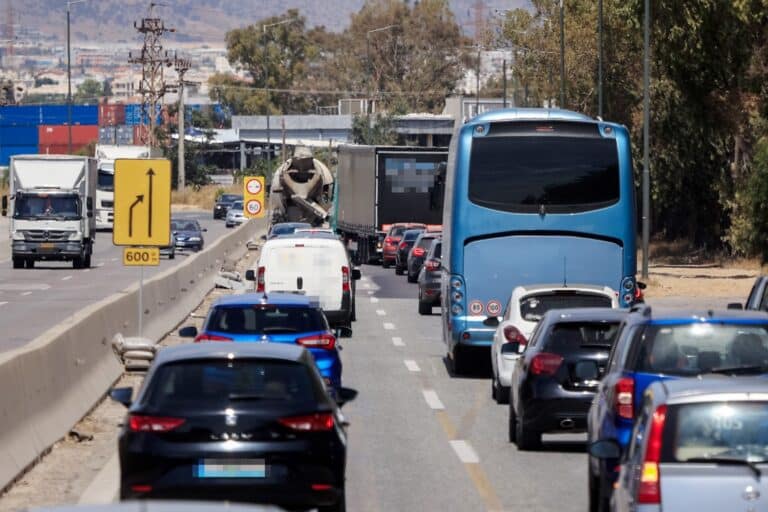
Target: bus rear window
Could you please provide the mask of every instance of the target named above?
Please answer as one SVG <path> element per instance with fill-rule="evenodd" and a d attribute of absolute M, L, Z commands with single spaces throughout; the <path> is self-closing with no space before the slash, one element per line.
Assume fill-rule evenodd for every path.
<path fill-rule="evenodd" d="M 525 213 L 560 213 L 586 211 L 605 207 L 618 202 L 620 197 L 618 153 L 615 140 L 593 137 L 540 136 L 480 137 L 473 139 L 470 162 L 469 189 L 469 199 L 476 204 L 497 210 Z"/>

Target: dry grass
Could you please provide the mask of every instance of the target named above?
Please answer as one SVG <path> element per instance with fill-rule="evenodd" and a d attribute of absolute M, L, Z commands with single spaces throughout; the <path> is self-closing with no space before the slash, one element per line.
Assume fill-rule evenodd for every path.
<path fill-rule="evenodd" d="M 187 208 L 198 208 L 207 210 L 212 209 L 217 197 L 223 193 L 242 193 L 242 185 L 238 185 L 229 186 L 211 185 L 204 186 L 196 190 L 192 187 L 188 187 L 181 191 L 173 190 L 171 200 L 173 208 L 177 210 Z"/>

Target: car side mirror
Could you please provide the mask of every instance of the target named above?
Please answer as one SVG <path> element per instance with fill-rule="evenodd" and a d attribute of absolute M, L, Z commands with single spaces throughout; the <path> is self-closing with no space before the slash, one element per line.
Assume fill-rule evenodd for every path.
<path fill-rule="evenodd" d="M 126 407 L 130 407 L 132 403 L 133 388 L 129 387 L 113 388 L 109 393 L 109 397 L 113 400 L 125 406 Z"/>
<path fill-rule="evenodd" d="M 91 212 L 93 209 L 93 198 L 89 197 L 87 197 L 86 202 L 86 207 L 89 212 Z M 90 218 L 93 215 L 89 215 Z"/>
<path fill-rule="evenodd" d="M 336 402 L 340 407 L 347 403 L 352 401 L 356 398 L 358 394 L 357 390 L 350 388 L 341 387 L 338 391 L 336 397 Z"/>
<path fill-rule="evenodd" d="M 204 228 L 200 231 L 205 232 L 209 231 L 208 230 L 207 228 Z"/>
<path fill-rule="evenodd" d="M 197 336 L 198 335 L 198 331 L 196 327 L 194 326 L 187 326 L 182 328 L 181 328 L 178 333 L 180 337 L 189 338 L 193 338 Z"/>
<path fill-rule="evenodd" d="M 178 234 L 178 231 L 174 231 L 173 230 L 172 235 L 174 235 L 174 236 Z"/>
<path fill-rule="evenodd" d="M 637 287 L 642 290 L 646 289 L 647 288 L 647 284 L 643 282 L 638 281 L 637 283 Z"/>
<path fill-rule="evenodd" d="M 728 303 L 727 308 L 727 309 L 732 310 L 741 310 L 743 309 L 743 305 L 741 303 L 737 302 L 731 302 L 733 303 Z"/>
<path fill-rule="evenodd" d="M 93 216 L 93 212 L 92 210 L 88 210 L 86 215 L 87 215 L 88 218 L 92 218 Z"/>
<path fill-rule="evenodd" d="M 353 268 L 352 273 L 352 279 L 355 280 L 360 280 L 361 278 L 361 271 L 357 268 Z"/>
<path fill-rule="evenodd" d="M 606 440 L 601 440 L 591 443 L 588 447 L 588 453 L 592 456 L 598 459 L 620 459 L 622 451 L 618 442 L 613 439 L 608 439 Z"/>
<path fill-rule="evenodd" d="M 250 269 L 246 271 L 245 275 L 245 279 L 248 281 L 255 281 L 256 279 L 254 270 Z"/>
<path fill-rule="evenodd" d="M 350 327 L 346 326 L 342 326 L 337 328 L 336 329 L 336 337 L 339 338 L 351 338 L 353 334 L 353 331 Z"/>
<path fill-rule="evenodd" d="M 501 353 L 504 355 L 519 355 L 521 351 L 521 346 L 520 342 L 509 342 L 501 345 Z"/>
<path fill-rule="evenodd" d="M 260 239 L 263 241 L 266 241 L 267 239 L 267 235 L 261 235 Z"/>
<path fill-rule="evenodd" d="M 489 316 L 483 321 L 483 325 L 490 327 L 498 327 L 499 323 L 500 323 L 498 317 L 493 316 Z"/>

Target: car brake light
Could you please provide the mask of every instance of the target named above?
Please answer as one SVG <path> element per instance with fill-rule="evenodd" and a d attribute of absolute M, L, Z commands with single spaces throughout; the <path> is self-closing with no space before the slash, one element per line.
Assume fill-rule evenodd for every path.
<path fill-rule="evenodd" d="M 168 417 L 150 416 L 145 415 L 131 414 L 129 417 L 129 427 L 132 432 L 155 432 L 159 433 L 172 431 L 182 425 L 186 421 L 181 418 Z"/>
<path fill-rule="evenodd" d="M 424 250 L 426 249 L 418 247 L 413 249 L 413 255 L 416 257 L 422 257 L 424 256 L 426 251 Z"/>
<path fill-rule="evenodd" d="M 207 342 L 205 341 L 218 342 L 232 342 L 234 339 L 227 337 L 218 335 L 202 333 L 194 338 L 194 343 Z"/>
<path fill-rule="evenodd" d="M 652 417 L 645 456 L 642 467 L 638 492 L 638 502 L 642 504 L 661 504 L 660 487 L 660 473 L 659 466 L 662 443 L 662 436 L 666 417 L 667 405 L 662 405 L 657 408 Z"/>
<path fill-rule="evenodd" d="M 425 264 L 425 267 L 427 271 L 436 271 L 440 269 L 440 261 L 434 259 L 430 259 L 432 260 L 428 260 Z"/>
<path fill-rule="evenodd" d="M 349 267 L 343 265 L 341 269 L 342 273 L 342 291 L 345 292 L 349 292 L 350 290 L 350 284 Z"/>
<path fill-rule="evenodd" d="M 614 387 L 615 397 L 615 402 L 616 414 L 621 418 L 633 420 L 634 412 L 633 402 L 634 392 L 634 379 L 630 377 L 621 377 L 616 383 Z"/>
<path fill-rule="evenodd" d="M 310 348 L 318 348 L 331 349 L 335 347 L 336 340 L 335 336 L 328 334 L 321 334 L 317 335 L 313 335 L 299 338 L 296 341 L 297 344 Z"/>
<path fill-rule="evenodd" d="M 403 249 L 407 248 L 407 243 L 404 241 L 403 241 L 399 244 L 398 248 L 402 250 Z"/>
<path fill-rule="evenodd" d="M 262 294 L 265 290 L 265 267 L 261 266 L 259 268 L 258 266 L 257 287 L 257 292 L 262 292 Z"/>
<path fill-rule="evenodd" d="M 504 337 L 507 343 L 512 343 L 516 342 L 520 344 L 521 349 L 527 345 L 527 339 L 515 326 L 509 325 L 504 327 L 503 332 Z"/>
<path fill-rule="evenodd" d="M 390 237 L 386 237 L 384 241 L 385 244 L 388 245 L 395 245 L 397 241 L 397 240 L 394 239 Z"/>
<path fill-rule="evenodd" d="M 282 418 L 277 421 L 281 424 L 293 430 L 304 431 L 328 431 L 332 429 L 334 425 L 334 418 L 332 413 L 316 413 L 310 415 Z"/>
<path fill-rule="evenodd" d="M 551 376 L 555 374 L 559 368 L 563 360 L 563 357 L 557 354 L 542 352 L 532 357 L 530 364 L 530 371 L 535 375 Z"/>

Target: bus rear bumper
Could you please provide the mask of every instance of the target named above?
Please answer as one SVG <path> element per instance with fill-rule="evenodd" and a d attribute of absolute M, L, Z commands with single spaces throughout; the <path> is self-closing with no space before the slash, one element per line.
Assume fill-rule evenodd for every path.
<path fill-rule="evenodd" d="M 452 350 L 458 345 L 480 347 L 492 345 L 495 328 L 484 325 L 482 320 L 465 317 L 454 317 L 450 319 L 452 328 L 448 337 L 449 343 L 449 349 Z"/>

